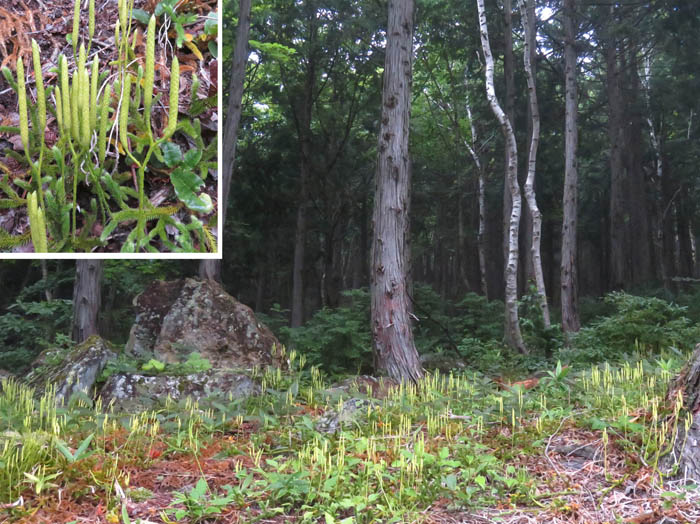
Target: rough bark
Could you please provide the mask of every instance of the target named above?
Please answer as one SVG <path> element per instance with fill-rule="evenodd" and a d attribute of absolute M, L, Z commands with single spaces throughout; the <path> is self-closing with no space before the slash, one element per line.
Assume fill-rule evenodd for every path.
<path fill-rule="evenodd" d="M 608 108 L 608 132 L 610 147 L 610 171 L 611 175 L 610 194 L 609 253 L 610 272 L 609 288 L 614 289 L 620 289 L 629 288 L 631 284 L 629 267 L 627 261 L 629 242 L 625 213 L 626 180 L 623 155 L 624 136 L 623 117 L 624 112 L 616 44 L 611 38 L 607 43 L 605 52 L 606 56 Z"/>
<path fill-rule="evenodd" d="M 222 228 L 225 230 L 227 206 L 235 160 L 236 144 L 242 109 L 242 100 L 248 51 L 248 43 L 250 23 L 251 0 L 240 0 L 239 7 L 239 22 L 233 58 L 233 66 L 230 81 L 230 90 L 224 130 L 222 149 L 222 160 L 223 164 L 220 169 L 222 189 L 222 200 L 219 204 Z M 204 279 L 221 281 L 222 263 L 221 259 L 205 259 L 200 262 L 199 271 L 199 276 Z M 223 237 L 223 231 L 219 231 L 219 243 Z"/>
<path fill-rule="evenodd" d="M 670 384 L 667 399 L 670 405 L 674 405 L 680 395 L 683 400 L 683 407 L 679 414 L 676 434 L 671 436 L 674 440 L 671 452 L 662 458 L 662 466 L 672 477 L 679 478 L 694 482 L 700 482 L 700 419 L 700 344 L 698 344 L 689 362 L 679 376 Z M 686 428 L 686 417 L 689 417 L 690 423 Z"/>
<path fill-rule="evenodd" d="M 409 218 L 410 161 L 408 147 L 410 112 L 410 91 L 412 78 L 413 0 L 390 0 L 388 10 L 388 25 L 382 100 L 382 114 L 378 148 L 378 160 L 373 218 L 373 233 L 371 279 L 371 315 L 374 357 L 377 370 L 397 380 L 414 382 L 421 378 L 423 373 L 413 339 L 409 314 L 410 310 L 406 276 L 407 266 L 405 241 Z"/>
<path fill-rule="evenodd" d="M 304 298 L 304 265 L 306 241 L 307 219 L 307 210 L 309 198 L 309 187 L 311 172 L 311 156 L 312 152 L 311 139 L 311 125 L 314 93 L 316 81 L 316 67 L 315 56 L 308 57 L 304 90 L 301 102 L 296 110 L 297 132 L 300 148 L 300 174 L 299 201 L 296 218 L 293 264 L 291 314 L 291 327 L 299 327 L 303 324 Z M 316 42 L 316 12 L 312 16 L 310 35 L 310 42 Z"/>
<path fill-rule="evenodd" d="M 72 340 L 78 345 L 92 335 L 98 334 L 98 324 L 97 319 L 101 301 L 101 290 L 102 260 L 76 260 L 76 274 L 74 283 L 73 300 Z"/>
<path fill-rule="evenodd" d="M 536 171 L 536 159 L 540 136 L 540 118 L 536 87 L 536 81 L 532 65 L 530 46 L 536 31 L 536 19 L 530 16 L 533 11 L 527 7 L 524 0 L 520 0 L 519 5 L 525 31 L 524 48 L 524 65 L 527 81 L 531 122 L 531 138 L 529 151 L 527 176 L 524 191 L 530 213 L 531 221 L 530 257 L 535 281 L 539 304 L 541 310 L 545 329 L 551 326 L 549 309 L 546 292 L 540 249 L 542 229 L 542 214 L 538 206 L 534 187 Z M 527 0 L 528 4 L 534 4 L 534 0 Z"/>
<path fill-rule="evenodd" d="M 562 241 L 560 275 L 562 322 L 562 330 L 566 333 L 577 332 L 581 329 L 578 308 L 577 232 L 577 201 L 578 197 L 577 184 L 578 180 L 577 163 L 578 134 L 577 69 L 577 54 L 575 48 L 576 33 L 574 20 L 576 4 L 575 0 L 564 0 L 563 21 L 565 36 L 565 96 L 566 100 L 565 117 L 565 172 L 563 206 Z"/>
<path fill-rule="evenodd" d="M 477 0 L 482 48 L 484 53 L 487 97 L 492 110 L 499 122 L 506 141 L 506 147 L 509 151 L 506 173 L 506 185 L 510 190 L 512 212 L 511 210 L 508 233 L 508 249 L 505 273 L 506 341 L 514 348 L 523 354 L 528 352 L 523 340 L 519 324 L 517 299 L 518 285 L 518 263 L 519 253 L 518 238 L 522 204 L 519 184 L 517 178 L 517 146 L 511 122 L 501 107 L 496 96 L 494 84 L 494 61 L 490 46 L 484 6 L 484 0 Z"/>

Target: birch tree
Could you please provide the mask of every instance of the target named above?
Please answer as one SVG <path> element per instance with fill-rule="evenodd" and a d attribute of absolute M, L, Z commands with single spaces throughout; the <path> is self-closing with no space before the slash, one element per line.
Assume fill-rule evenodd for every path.
<path fill-rule="evenodd" d="M 519 229 L 522 207 L 522 200 L 517 177 L 517 145 L 511 121 L 501 107 L 495 93 L 494 78 L 494 61 L 490 45 L 484 5 L 484 0 L 477 0 L 481 40 L 485 62 L 486 91 L 489 104 L 500 125 L 508 150 L 506 170 L 506 184 L 510 191 L 511 201 L 511 209 L 508 233 L 508 240 L 507 261 L 505 269 L 505 299 L 506 327 L 505 334 L 506 340 L 510 346 L 522 353 L 528 352 L 523 340 L 519 322 L 517 297 L 518 285 L 518 273 L 519 251 L 518 241 Z"/>
<path fill-rule="evenodd" d="M 530 247 L 532 267 L 535 279 L 539 304 L 542 314 L 545 328 L 549 328 L 551 324 L 540 251 L 542 224 L 542 214 L 538 206 L 534 186 L 535 182 L 537 153 L 540 136 L 540 118 L 536 87 L 536 81 L 531 60 L 532 54 L 531 46 L 536 29 L 533 5 L 535 0 L 519 0 L 519 7 L 525 33 L 523 57 L 527 81 L 532 131 L 529 151 L 527 176 L 524 191 L 530 213 L 532 225 L 532 234 Z"/>
<path fill-rule="evenodd" d="M 408 149 L 412 74 L 413 18 L 414 6 L 413 0 L 389 0 L 388 23 L 382 98 L 382 111 L 378 149 L 378 159 L 373 217 L 373 232 L 371 278 L 371 321 L 375 366 L 379 372 L 384 372 L 394 379 L 415 382 L 422 377 L 423 373 L 413 339 L 407 278 L 407 236 L 409 229 L 409 196 L 411 167 Z"/>

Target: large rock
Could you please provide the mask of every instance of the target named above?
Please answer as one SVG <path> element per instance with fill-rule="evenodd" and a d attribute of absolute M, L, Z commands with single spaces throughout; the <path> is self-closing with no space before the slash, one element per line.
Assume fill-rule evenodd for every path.
<path fill-rule="evenodd" d="M 170 363 L 181 362 L 189 353 L 198 352 L 216 368 L 251 368 L 255 366 L 276 365 L 281 367 L 284 363 L 280 353 L 281 345 L 269 329 L 257 321 L 252 310 L 225 292 L 217 281 L 187 279 L 171 282 L 156 282 L 133 300 L 138 313 L 126 347 L 126 353 L 137 355 L 153 352 L 157 359 Z"/>
<path fill-rule="evenodd" d="M 37 389 L 37 394 L 41 394 L 50 383 L 55 387 L 57 402 L 67 402 L 74 393 L 79 392 L 92 396 L 94 384 L 107 363 L 118 356 L 110 344 L 98 336 L 92 336 L 83 342 L 68 350 L 61 348 L 50 348 L 42 352 L 32 364 L 32 370 L 26 378 L 27 384 Z"/>
<path fill-rule="evenodd" d="M 115 410 L 133 412 L 157 407 L 163 404 L 168 396 L 176 402 L 188 396 L 195 400 L 208 397 L 235 398 L 246 397 L 259 394 L 261 390 L 260 386 L 246 375 L 229 372 L 222 370 L 211 370 L 182 376 L 170 375 L 157 375 L 153 376 L 121 373 L 110 376 L 99 393 L 105 407 L 113 403 Z"/>

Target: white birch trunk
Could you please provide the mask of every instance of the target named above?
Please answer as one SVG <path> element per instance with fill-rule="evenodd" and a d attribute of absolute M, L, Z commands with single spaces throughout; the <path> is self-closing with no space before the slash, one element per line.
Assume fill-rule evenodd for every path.
<path fill-rule="evenodd" d="M 518 286 L 518 264 L 519 253 L 518 238 L 522 204 L 520 189 L 517 178 L 517 145 L 511 123 L 508 117 L 501 107 L 496 96 L 494 84 L 494 61 L 490 46 L 487 24 L 484 6 L 484 0 L 476 0 L 479 14 L 480 33 L 486 66 L 485 70 L 487 98 L 493 112 L 500 124 L 506 143 L 508 162 L 506 168 L 506 183 L 510 190 L 511 200 L 511 209 L 509 226 L 507 262 L 505 270 L 505 285 L 506 341 L 515 349 L 522 353 L 528 352 L 523 340 L 519 324 L 517 296 Z"/>
<path fill-rule="evenodd" d="M 530 244 L 531 258 L 539 303 L 545 328 L 549 328 L 551 324 L 540 251 L 542 222 L 542 215 L 537 204 L 535 189 L 536 160 L 540 134 L 540 119 L 536 88 L 536 82 L 531 61 L 531 45 L 532 37 L 536 29 L 535 19 L 531 18 L 532 10 L 526 6 L 526 0 L 520 0 L 519 7 L 525 32 L 523 57 L 527 81 L 532 129 L 530 147 L 529 151 L 527 176 L 524 191 L 532 222 L 532 236 Z M 528 4 L 534 4 L 534 0 L 527 0 Z"/>
<path fill-rule="evenodd" d="M 489 299 L 487 280 L 485 244 L 486 246 L 486 207 L 485 184 L 485 174 L 482 162 L 478 152 L 478 148 L 477 144 L 478 138 L 476 126 L 473 119 L 470 104 L 467 97 L 466 104 L 466 109 L 471 131 L 471 143 L 465 143 L 468 150 L 474 161 L 478 174 L 478 202 L 479 216 L 477 238 L 477 245 L 479 265 L 481 290 L 487 300 Z"/>

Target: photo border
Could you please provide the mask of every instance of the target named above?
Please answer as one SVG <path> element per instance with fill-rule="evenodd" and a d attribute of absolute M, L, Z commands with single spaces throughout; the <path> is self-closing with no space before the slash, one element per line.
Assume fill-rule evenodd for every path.
<path fill-rule="evenodd" d="M 218 113 L 217 140 L 217 220 L 218 233 L 216 253 L 120 253 L 64 253 L 60 252 L 52 253 L 0 253 L 0 261 L 21 259 L 36 260 L 81 259 L 121 259 L 144 260 L 181 259 L 192 259 L 196 260 L 209 259 L 223 259 L 223 229 L 221 208 L 222 198 L 222 183 L 220 171 L 222 161 L 223 129 L 223 76 L 223 9 L 222 0 L 217 0 L 218 27 L 217 44 L 218 48 L 217 65 L 217 109 Z"/>

